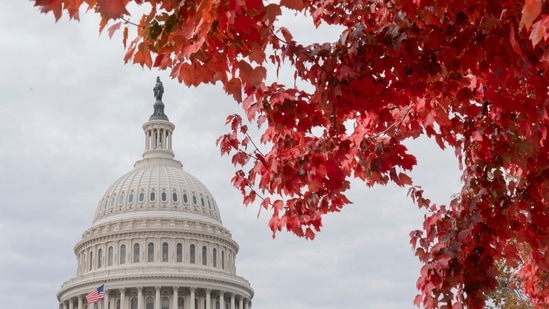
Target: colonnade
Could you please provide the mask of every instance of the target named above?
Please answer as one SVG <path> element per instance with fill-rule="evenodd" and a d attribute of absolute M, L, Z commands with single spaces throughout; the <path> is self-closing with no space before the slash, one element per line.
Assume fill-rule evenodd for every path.
<path fill-rule="evenodd" d="M 104 293 L 104 298 L 95 304 L 89 305 L 86 302 L 85 294 L 78 295 L 64 300 L 60 303 L 60 309 L 190 309 L 251 309 L 251 300 L 246 296 L 215 289 L 201 288 L 157 287 L 140 287 L 132 288 L 108 289 L 105 287 Z"/>
<path fill-rule="evenodd" d="M 171 150 L 172 146 L 172 139 L 171 130 L 162 127 L 158 128 L 156 127 L 146 128 L 145 150 L 162 149 Z"/>

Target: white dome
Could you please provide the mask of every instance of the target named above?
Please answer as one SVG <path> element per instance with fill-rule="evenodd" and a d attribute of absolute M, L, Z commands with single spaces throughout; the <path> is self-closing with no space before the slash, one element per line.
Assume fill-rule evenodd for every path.
<path fill-rule="evenodd" d="M 154 113 L 143 126 L 145 134 L 145 147 L 142 159 L 136 162 L 133 170 L 116 180 L 107 190 L 98 204 L 91 227 L 84 231 L 82 238 L 74 247 L 77 260 L 76 276 L 63 284 L 57 295 L 62 309 L 115 308 L 119 309 L 148 308 L 219 308 L 250 309 L 254 292 L 247 280 L 237 275 L 235 262 L 239 247 L 233 239 L 229 230 L 223 227 L 218 207 L 212 195 L 202 182 L 184 170 L 182 164 L 174 158 L 172 147 L 172 135 L 175 127 L 164 113 L 164 105 L 161 100 L 163 89 L 161 82 L 156 79 Z M 104 297 L 99 305 L 86 305 L 86 294 L 100 286 L 104 287 Z"/>
<path fill-rule="evenodd" d="M 152 158 L 142 160 L 137 162 L 134 170 L 124 175 L 112 184 L 98 204 L 94 219 L 93 224 L 101 224 L 114 220 L 128 219 L 137 216 L 150 215 L 153 211 L 157 216 L 163 214 L 172 218 L 181 217 L 179 218 L 194 219 L 222 224 L 220 214 L 214 198 L 206 187 L 194 176 L 183 170 L 180 162 L 169 158 Z"/>

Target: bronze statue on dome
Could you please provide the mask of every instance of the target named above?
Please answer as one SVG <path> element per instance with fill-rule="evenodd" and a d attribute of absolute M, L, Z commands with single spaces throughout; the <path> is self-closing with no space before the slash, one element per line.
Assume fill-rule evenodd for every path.
<path fill-rule="evenodd" d="M 157 77 L 155 87 L 153 88 L 154 96 L 157 99 L 155 100 L 161 101 L 162 99 L 163 94 L 164 90 L 163 85 L 160 79 L 160 77 Z"/>

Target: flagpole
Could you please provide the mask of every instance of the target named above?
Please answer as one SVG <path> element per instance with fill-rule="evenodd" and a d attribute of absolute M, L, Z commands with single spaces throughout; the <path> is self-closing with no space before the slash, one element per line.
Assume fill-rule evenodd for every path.
<path fill-rule="evenodd" d="M 103 300 L 104 304 L 103 308 L 105 309 L 109 309 L 109 295 L 108 291 L 104 285 L 103 283 L 104 289 L 104 296 Z"/>

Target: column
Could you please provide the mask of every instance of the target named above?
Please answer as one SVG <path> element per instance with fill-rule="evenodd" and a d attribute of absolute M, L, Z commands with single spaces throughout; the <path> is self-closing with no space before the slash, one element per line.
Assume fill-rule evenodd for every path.
<path fill-rule="evenodd" d="M 230 309 L 235 309 L 235 295 L 236 294 L 232 293 L 230 299 Z"/>
<path fill-rule="evenodd" d="M 206 289 L 206 308 L 204 309 L 211 309 L 211 289 Z"/>
<path fill-rule="evenodd" d="M 72 298 L 69 298 L 69 309 L 73 309 L 74 308 L 74 304 Z"/>
<path fill-rule="evenodd" d="M 125 288 L 121 288 L 120 291 L 120 308 L 122 309 L 126 309 L 125 304 Z"/>
<path fill-rule="evenodd" d="M 155 309 L 161 309 L 160 304 L 160 288 L 162 287 L 156 286 L 155 289 Z"/>
<path fill-rule="evenodd" d="M 223 290 L 222 292 L 221 290 L 219 293 L 219 304 L 220 304 L 219 308 L 221 309 L 225 309 L 224 294 Z"/>
<path fill-rule="evenodd" d="M 109 292 L 110 291 L 106 290 L 104 292 L 104 297 L 103 301 L 104 307 L 102 308 L 106 309 L 109 309 Z"/>
<path fill-rule="evenodd" d="M 83 298 L 80 294 L 78 297 L 78 309 L 83 309 Z"/>
<path fill-rule="evenodd" d="M 243 309 L 243 296 L 240 296 L 239 301 L 239 309 Z"/>
<path fill-rule="evenodd" d="M 190 289 L 190 309 L 195 309 L 195 289 L 196 288 L 192 287 Z"/>
<path fill-rule="evenodd" d="M 67 309 L 66 301 L 63 301 L 62 303 L 62 307 L 63 309 Z"/>
<path fill-rule="evenodd" d="M 138 309 L 142 309 L 142 304 L 143 302 L 142 297 L 143 299 L 142 290 L 143 288 L 142 287 L 138 287 L 137 290 L 138 291 L 137 304 Z"/>
<path fill-rule="evenodd" d="M 173 287 L 173 309 L 178 309 L 178 287 Z"/>

